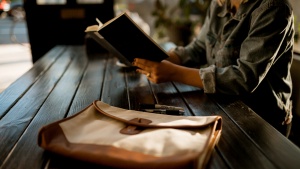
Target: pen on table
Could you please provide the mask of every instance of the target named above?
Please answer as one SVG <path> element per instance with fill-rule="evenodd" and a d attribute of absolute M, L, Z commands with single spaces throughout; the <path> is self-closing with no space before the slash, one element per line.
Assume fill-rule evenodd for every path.
<path fill-rule="evenodd" d="M 148 104 L 140 103 L 140 109 L 159 109 L 174 110 L 180 110 L 184 111 L 184 108 L 180 107 L 171 106 L 167 105 L 153 104 Z"/>
<path fill-rule="evenodd" d="M 184 115 L 184 111 L 182 110 L 174 110 L 158 109 L 141 109 L 141 111 L 143 111 L 151 113 L 163 114 L 172 115 Z"/>

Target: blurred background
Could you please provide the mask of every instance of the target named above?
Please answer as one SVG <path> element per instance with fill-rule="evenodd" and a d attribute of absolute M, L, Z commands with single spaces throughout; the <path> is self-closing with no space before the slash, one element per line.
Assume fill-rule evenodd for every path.
<path fill-rule="evenodd" d="M 0 0 L 0 93 L 19 77 L 31 68 L 32 64 L 30 47 L 25 19 L 25 15 L 23 7 L 23 0 L 10 0 L 12 1 L 4 0 Z"/>

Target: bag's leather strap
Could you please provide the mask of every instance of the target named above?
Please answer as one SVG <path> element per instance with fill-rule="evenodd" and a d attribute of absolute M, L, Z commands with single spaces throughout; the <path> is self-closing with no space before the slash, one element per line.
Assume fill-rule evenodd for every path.
<path fill-rule="evenodd" d="M 120 133 L 124 134 L 131 135 L 137 134 L 143 131 L 144 128 L 139 126 L 129 125 L 124 128 L 120 130 Z M 141 118 L 135 118 L 131 120 L 129 120 L 129 121 L 142 124 L 149 124 L 153 121 L 147 119 Z"/>

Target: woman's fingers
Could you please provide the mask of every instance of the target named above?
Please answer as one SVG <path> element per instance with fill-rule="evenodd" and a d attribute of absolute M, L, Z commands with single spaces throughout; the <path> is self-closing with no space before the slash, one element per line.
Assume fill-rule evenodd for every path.
<path fill-rule="evenodd" d="M 142 74 L 146 75 L 149 80 L 155 83 L 163 82 L 165 80 L 168 73 L 168 72 L 163 69 L 166 69 L 168 70 L 168 68 L 162 68 L 164 67 L 163 65 L 165 64 L 164 61 L 160 62 L 155 62 L 143 59 L 135 58 L 132 64 L 138 68 L 136 71 Z"/>
<path fill-rule="evenodd" d="M 153 62 L 143 59 L 135 58 L 132 64 L 135 66 L 140 68 L 141 69 L 148 71 L 150 70 L 152 63 Z"/>
<path fill-rule="evenodd" d="M 133 65 L 138 67 L 137 71 L 136 69 L 137 72 L 145 75 L 148 78 L 150 81 L 153 76 L 152 72 L 153 70 L 152 71 L 153 66 L 153 62 L 151 61 L 150 61 L 143 59 L 135 58 L 137 59 L 134 59 Z"/>
<path fill-rule="evenodd" d="M 150 73 L 142 69 L 137 69 L 136 71 L 139 73 L 143 74 L 147 76 L 150 76 L 148 74 Z"/>

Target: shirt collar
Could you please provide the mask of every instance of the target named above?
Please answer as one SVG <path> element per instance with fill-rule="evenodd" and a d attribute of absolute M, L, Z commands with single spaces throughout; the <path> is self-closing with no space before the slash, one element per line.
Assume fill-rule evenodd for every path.
<path fill-rule="evenodd" d="M 249 11 L 256 3 L 257 2 L 261 0 L 248 0 L 248 1 L 240 5 L 239 9 L 237 10 L 235 15 L 233 15 L 233 19 L 237 20 L 241 20 Z M 229 6 L 227 2 L 226 4 L 225 4 L 221 7 L 219 8 L 222 8 L 220 12 L 218 14 L 219 17 L 225 17 L 227 15 L 232 15 L 232 13 L 230 9 L 230 4 Z"/>

